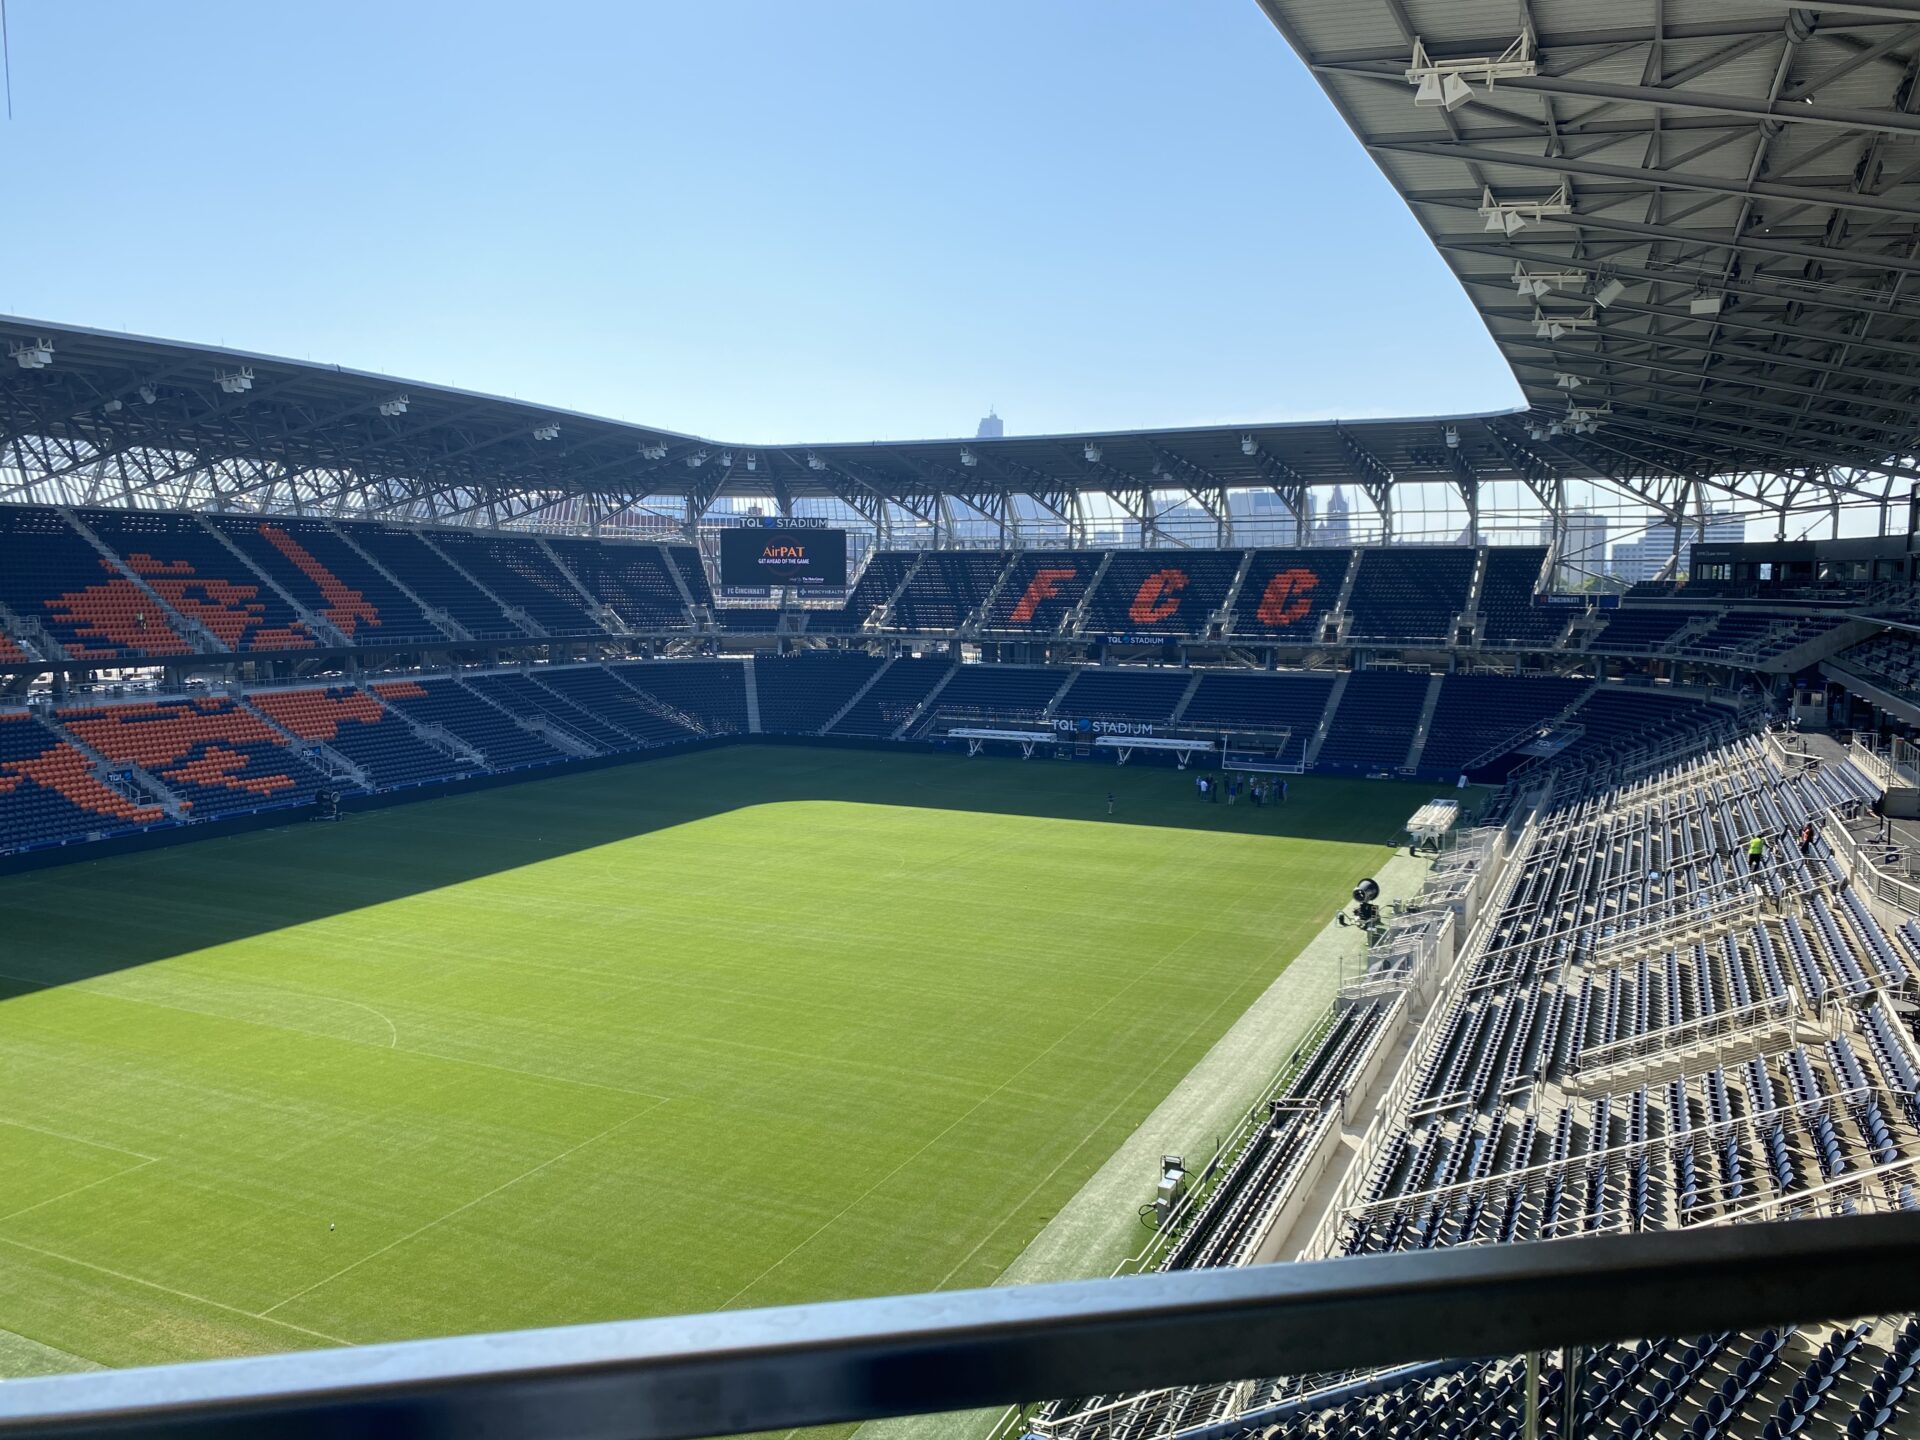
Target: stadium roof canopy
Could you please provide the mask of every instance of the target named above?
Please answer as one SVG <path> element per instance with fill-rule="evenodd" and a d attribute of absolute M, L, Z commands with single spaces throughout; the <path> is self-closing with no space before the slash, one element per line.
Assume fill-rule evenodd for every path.
<path fill-rule="evenodd" d="M 1761 0 L 1260 0 L 1451 265 L 1513 368 L 1532 407 L 1534 429 L 1562 425 L 1537 443 L 1546 456 L 1639 481 L 1658 476 L 1785 477 L 1815 486 L 1912 478 L 1920 349 L 1920 0 L 1823 4 L 1812 10 Z M 1565 425 L 1570 406 L 1606 412 L 1589 434 Z M 1311 214 L 1338 215 L 1338 195 L 1312 196 Z"/>
<path fill-rule="evenodd" d="M 1017 496 L 1063 512 L 1088 493 L 1108 496 L 1147 522 L 1168 494 L 1225 514 L 1230 491 L 1268 489 L 1303 517 L 1307 486 L 1346 483 L 1389 513 L 1397 485 L 1437 481 L 1457 488 L 1471 516 L 1483 483 L 1517 480 L 1558 513 L 1565 479 L 1600 480 L 1678 519 L 1714 491 L 1785 516 L 1845 504 L 1880 504 L 1911 479 L 1920 373 L 1920 0 L 1799 8 L 1763 0 L 1261 0 L 1459 276 L 1521 382 L 1531 408 L 1503 414 L 970 440 L 747 446 L 331 366 L 0 316 L 7 353 L 50 342 L 46 365 L 0 360 L 0 499 L 358 514 L 485 524 L 532 521 L 584 496 L 597 514 L 645 504 L 696 519 L 719 497 L 834 498 L 876 517 L 892 507 L 930 518 L 951 500 L 1003 517 Z M 1340 195 L 1301 196 L 1303 213 L 1337 218 Z"/>

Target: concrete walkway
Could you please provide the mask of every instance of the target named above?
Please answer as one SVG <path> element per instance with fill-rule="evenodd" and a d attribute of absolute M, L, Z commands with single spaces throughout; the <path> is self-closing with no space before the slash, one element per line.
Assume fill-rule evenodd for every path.
<path fill-rule="evenodd" d="M 1330 921 L 1001 1275 L 995 1285 L 1027 1284 L 1105 1276 L 1152 1238 L 1138 1218 L 1139 1207 L 1152 1199 L 1162 1154 L 1182 1154 L 1195 1170 L 1262 1096 L 1291 1053 L 1329 1008 L 1342 981 L 1362 963 L 1360 934 Z M 858 1440 L 979 1440 L 1001 1411 L 972 1411 L 870 1423 L 858 1429 Z M 1410 898 L 1421 886 L 1432 862 L 1400 851 L 1374 872 L 1385 901 Z"/>

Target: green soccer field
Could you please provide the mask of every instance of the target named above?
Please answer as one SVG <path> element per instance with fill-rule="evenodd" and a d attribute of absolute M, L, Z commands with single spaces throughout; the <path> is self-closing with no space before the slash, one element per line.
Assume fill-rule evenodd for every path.
<path fill-rule="evenodd" d="M 1153 769 L 744 745 L 13 877 L 0 888 L 0 1376 L 991 1282 L 1311 937 L 1429 791 L 1424 786 L 1296 778 L 1284 810 L 1199 804 L 1189 776 Z"/>

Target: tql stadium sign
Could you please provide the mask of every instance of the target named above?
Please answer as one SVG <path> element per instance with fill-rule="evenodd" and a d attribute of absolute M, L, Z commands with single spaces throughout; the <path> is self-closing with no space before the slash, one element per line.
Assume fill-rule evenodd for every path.
<path fill-rule="evenodd" d="M 1152 722 L 1108 720 L 1085 718 L 1055 718 L 1051 723 L 1056 733 L 1140 736 L 1153 736 L 1156 732 L 1156 725 Z"/>

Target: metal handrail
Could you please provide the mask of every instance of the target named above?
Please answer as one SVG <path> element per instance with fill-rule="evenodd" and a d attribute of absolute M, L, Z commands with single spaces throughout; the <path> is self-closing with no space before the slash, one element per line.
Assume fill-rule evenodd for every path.
<path fill-rule="evenodd" d="M 312 1440 L 379 1435 L 484 1435 L 493 1440 L 670 1440 L 990 1406 L 1051 1394 L 1086 1394 L 1393 1365 L 1451 1356 L 1498 1356 L 1657 1335 L 1688 1334 L 1920 1310 L 1920 1214 L 1903 1213 L 1394 1254 L 1028 1287 L 1008 1287 L 465 1337 L 10 1382 L 0 1388 L 0 1436 L 266 1436 Z"/>

